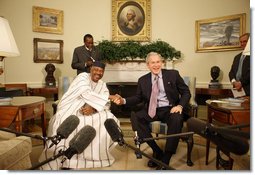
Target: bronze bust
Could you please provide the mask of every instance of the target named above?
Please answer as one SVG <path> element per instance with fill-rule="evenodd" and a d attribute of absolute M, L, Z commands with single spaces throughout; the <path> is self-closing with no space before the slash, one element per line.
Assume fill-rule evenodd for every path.
<path fill-rule="evenodd" d="M 211 66 L 211 70 L 210 72 L 212 79 L 209 84 L 209 88 L 212 88 L 217 89 L 221 88 L 221 84 L 220 84 L 218 79 L 220 74 L 220 68 L 217 66 L 213 66 L 212 68 Z"/>
<path fill-rule="evenodd" d="M 55 87 L 56 85 L 56 81 L 53 74 L 55 70 L 55 66 L 52 64 L 50 63 L 46 65 L 45 70 L 47 73 L 47 75 L 45 79 L 46 83 L 46 87 Z"/>
<path fill-rule="evenodd" d="M 211 67 L 211 76 L 212 78 L 211 82 L 218 82 L 218 80 L 217 80 L 219 76 L 220 72 L 220 68 L 218 66 L 215 66 Z"/>

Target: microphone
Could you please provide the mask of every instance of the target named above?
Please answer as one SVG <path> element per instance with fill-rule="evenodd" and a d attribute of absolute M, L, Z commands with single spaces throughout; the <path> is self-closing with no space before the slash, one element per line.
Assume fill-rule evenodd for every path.
<path fill-rule="evenodd" d="M 106 121 L 104 123 L 106 129 L 108 133 L 114 142 L 119 142 L 117 143 L 121 146 L 124 145 L 124 141 L 122 132 L 118 125 L 117 124 L 114 119 L 106 119 Z"/>
<path fill-rule="evenodd" d="M 74 154 L 78 154 L 82 153 L 85 149 L 92 141 L 95 138 L 96 134 L 96 130 L 92 127 L 88 125 L 86 126 L 85 126 L 70 140 L 69 145 L 70 147 L 66 150 L 64 155 L 69 159 L 71 159 L 71 158 Z M 67 159 L 65 158 L 60 162 L 62 163 Z"/>
<path fill-rule="evenodd" d="M 80 121 L 78 117 L 74 115 L 71 115 L 63 121 L 60 125 L 57 130 L 57 135 L 52 137 L 51 141 L 52 141 L 51 145 L 48 147 L 51 148 L 54 144 L 56 145 L 61 141 L 59 140 L 66 138 L 64 139 L 68 138 L 69 135 L 76 129 L 79 124 Z"/>
<path fill-rule="evenodd" d="M 187 119 L 187 123 L 189 130 L 193 131 L 203 137 L 210 140 L 216 144 L 220 149 L 227 152 L 231 152 L 238 155 L 242 155 L 247 153 L 249 149 L 249 145 L 248 141 L 243 138 L 239 137 L 235 135 L 234 131 L 233 134 L 229 134 L 231 133 L 230 130 L 227 134 L 218 129 L 211 124 L 207 123 L 203 121 L 192 117 L 193 118 Z"/>
<path fill-rule="evenodd" d="M 90 126 L 86 125 L 88 126 L 84 126 L 73 138 L 69 143 L 69 147 L 68 149 L 64 151 L 60 150 L 58 154 L 53 156 L 48 159 L 44 160 L 44 161 L 37 164 L 31 167 L 29 170 L 34 170 L 47 163 L 60 157 L 64 155 L 66 157 L 62 159 L 61 163 L 63 163 L 67 158 L 70 159 L 75 154 L 79 154 L 83 152 L 86 148 L 92 141 L 94 138 L 96 134 L 96 132 L 94 128 Z"/>
<path fill-rule="evenodd" d="M 106 119 L 106 121 L 104 123 L 106 129 L 111 138 L 114 142 L 118 142 L 119 145 L 122 146 L 124 145 L 130 148 L 135 151 L 151 160 L 157 164 L 162 166 L 169 170 L 173 170 L 175 169 L 158 160 L 146 154 L 139 149 L 136 148 L 128 144 L 124 141 L 123 135 L 121 130 L 117 124 L 114 119 Z"/>

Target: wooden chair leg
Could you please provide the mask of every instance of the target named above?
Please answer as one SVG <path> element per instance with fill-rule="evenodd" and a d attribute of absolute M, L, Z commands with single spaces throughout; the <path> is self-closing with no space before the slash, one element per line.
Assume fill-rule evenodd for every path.
<path fill-rule="evenodd" d="M 194 164 L 191 159 L 191 154 L 193 147 L 194 142 L 193 139 L 193 135 L 189 135 L 191 136 L 188 136 L 187 143 L 187 165 L 189 166 L 193 166 Z"/>
<path fill-rule="evenodd" d="M 187 136 L 184 136 L 180 138 L 187 143 L 187 162 L 186 162 L 188 166 L 193 166 L 194 164 L 191 159 L 191 154 L 193 147 L 194 142 L 193 140 L 193 136 L 191 135 Z"/>
<path fill-rule="evenodd" d="M 205 164 L 208 165 L 209 153 L 210 145 L 210 141 L 208 138 L 206 141 L 206 159 Z"/>

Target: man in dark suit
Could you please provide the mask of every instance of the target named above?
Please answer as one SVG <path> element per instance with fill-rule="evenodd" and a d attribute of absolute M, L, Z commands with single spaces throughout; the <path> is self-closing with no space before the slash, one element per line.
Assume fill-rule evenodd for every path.
<path fill-rule="evenodd" d="M 149 123 L 153 121 L 161 121 L 167 123 L 168 129 L 167 134 L 173 134 L 180 133 L 182 128 L 184 115 L 188 113 L 188 106 L 189 100 L 191 96 L 188 86 L 184 82 L 178 71 L 174 70 L 168 70 L 162 69 L 163 62 L 160 54 L 152 52 L 147 55 L 146 62 L 148 67 L 151 72 L 139 78 L 138 83 L 137 91 L 135 96 L 129 97 L 125 99 L 120 97 L 119 99 L 114 100 L 115 103 L 120 105 L 123 104 L 130 106 L 144 102 L 144 107 L 140 111 L 136 112 L 136 123 L 138 135 L 141 138 L 148 138 L 152 137 L 151 132 L 149 127 Z M 155 141 L 148 141 L 147 144 L 152 148 L 153 152 L 153 157 L 163 162 L 168 165 L 170 161 L 171 156 L 175 153 L 178 145 L 179 139 L 178 137 L 167 138 L 165 149 L 164 153 Z M 156 99 L 156 113 L 151 115 L 150 110 L 150 102 L 152 102 L 152 89 L 154 89 L 154 84 L 157 83 L 158 91 Z M 157 166 L 151 159 L 148 163 L 148 167 L 158 167 L 155 169 L 164 169 L 164 167 Z"/>
<path fill-rule="evenodd" d="M 233 88 L 235 88 L 239 91 L 243 88 L 247 96 L 250 96 L 250 56 L 248 55 L 243 55 L 243 52 L 240 53 L 234 57 L 233 63 L 231 69 L 229 73 L 229 78 L 233 86 Z M 249 39 L 250 35 L 249 33 L 244 33 L 246 34 L 241 35 L 239 39 L 241 47 L 244 50 Z M 240 67 L 239 65 L 240 63 Z"/>
<path fill-rule="evenodd" d="M 71 66 L 73 69 L 77 69 L 77 75 L 80 73 L 85 72 L 89 73 L 90 71 L 90 67 L 91 67 L 93 62 L 96 61 L 100 61 L 101 57 L 98 49 L 94 46 L 93 37 L 91 34 L 86 34 L 83 39 L 84 41 L 84 45 L 79 47 L 75 48 L 73 55 L 72 63 Z"/>

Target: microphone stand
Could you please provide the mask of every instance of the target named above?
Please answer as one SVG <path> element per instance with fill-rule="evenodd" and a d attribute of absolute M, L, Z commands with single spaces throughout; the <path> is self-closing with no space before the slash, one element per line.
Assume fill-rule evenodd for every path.
<path fill-rule="evenodd" d="M 52 137 L 45 137 L 37 135 L 35 135 L 27 133 L 23 133 L 12 130 L 8 128 L 0 128 L 1 131 L 3 131 L 16 134 L 18 136 L 25 136 L 41 140 L 45 141 L 44 142 L 50 139 L 52 139 Z"/>
<path fill-rule="evenodd" d="M 61 156 L 62 156 L 66 153 L 64 151 L 60 150 L 58 154 L 47 159 L 39 163 L 38 163 L 30 168 L 26 170 L 35 170 L 45 164 L 58 158 Z"/>
<path fill-rule="evenodd" d="M 163 136 L 158 137 L 146 138 L 141 138 L 135 137 L 134 142 L 135 140 L 135 145 L 138 145 L 139 148 L 141 143 L 153 140 L 165 139 L 166 138 L 176 137 L 185 136 L 192 135 L 195 133 L 193 132 L 185 132 L 183 133 L 174 134 Z M 137 151 L 139 152 L 135 151 L 135 156 L 136 154 L 137 159 L 141 159 L 142 157 L 142 156 L 139 151 Z M 138 147 L 137 150 L 139 150 Z"/>
<path fill-rule="evenodd" d="M 141 142 L 145 142 L 153 140 L 166 139 L 164 138 L 178 137 L 183 136 L 192 135 L 195 133 L 193 132 L 185 132 L 183 133 L 174 134 L 163 136 L 158 137 L 146 138 L 139 138 L 137 139 Z"/>
<path fill-rule="evenodd" d="M 151 160 L 158 165 L 159 165 L 166 168 L 168 170 L 175 170 L 175 169 L 160 161 L 151 156 L 150 156 L 143 152 L 139 149 L 130 145 L 123 140 L 121 141 L 119 141 L 119 145 L 121 146 L 123 145 L 128 147 L 135 151 Z"/>

